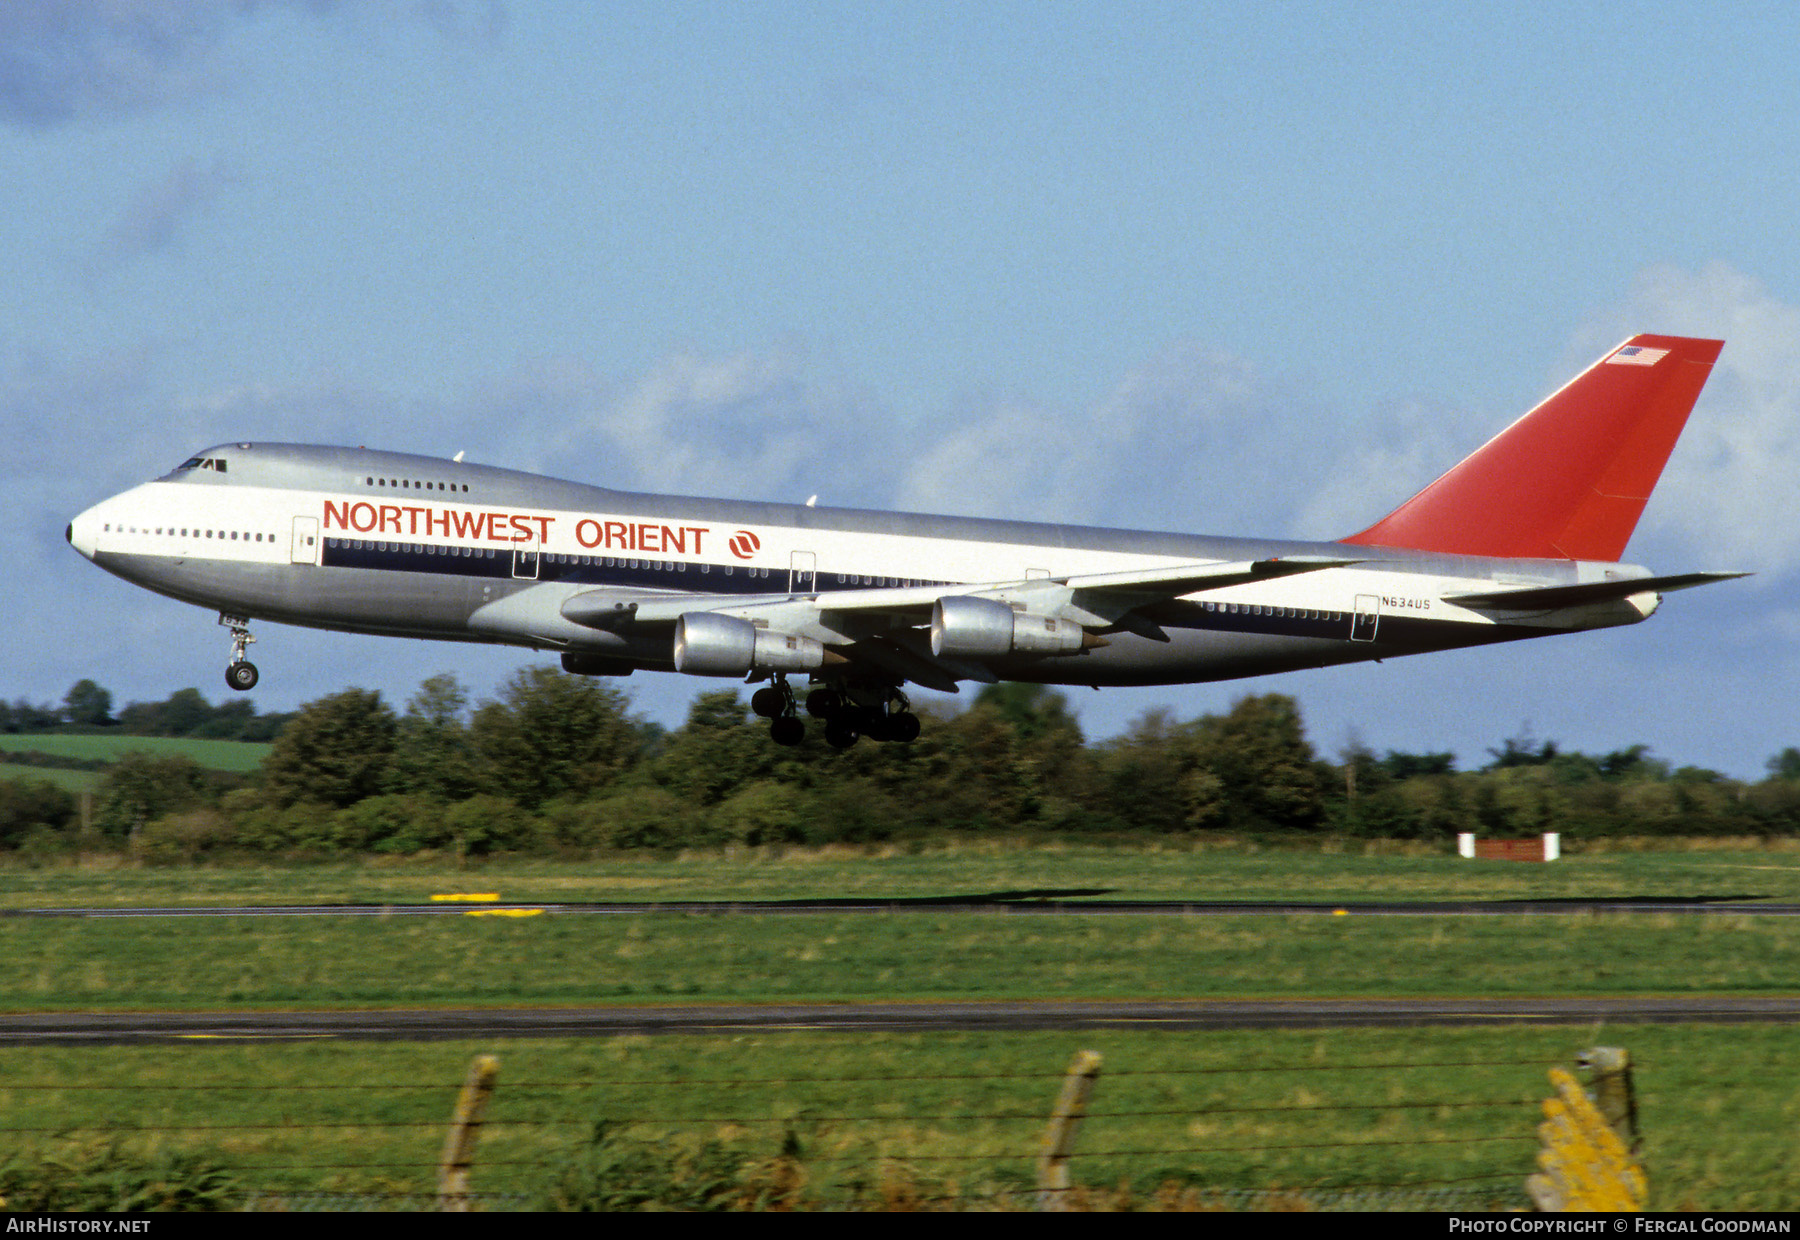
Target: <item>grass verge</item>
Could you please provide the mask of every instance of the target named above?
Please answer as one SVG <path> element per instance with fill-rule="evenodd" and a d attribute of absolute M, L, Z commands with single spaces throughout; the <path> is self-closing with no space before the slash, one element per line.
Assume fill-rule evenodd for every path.
<path fill-rule="evenodd" d="M 229 862 L 199 866 L 148 867 L 114 855 L 93 855 L 46 864 L 0 859 L 0 909 L 34 907 L 263 904 L 422 903 L 438 892 L 485 890 L 525 902 L 964 897 L 996 892 L 1093 893 L 1120 899 L 1341 901 L 1581 899 L 1800 900 L 1800 841 L 1695 841 L 1681 848 L 1660 840 L 1652 851 L 1623 840 L 1549 864 L 1468 861 L 1454 856 L 1448 846 L 1386 842 L 1216 840 L 1202 838 L 1156 843 L 1103 843 L 1007 839 L 945 842 L 937 845 L 744 849 L 582 860 L 399 858 L 284 864 Z"/>
<path fill-rule="evenodd" d="M 815 1002 L 998 999 L 1793 993 L 1800 970 L 1800 919 L 1739 916 L 1549 916 L 1520 918 L 1075 916 L 928 914 L 815 915 L 258 918 L 0 919 L 0 1010 L 202 1009 L 360 1005 L 541 1005 L 688 1000 L 699 1002 Z"/>
<path fill-rule="evenodd" d="M 131 752 L 142 752 L 158 758 L 185 756 L 203 768 L 243 774 L 254 771 L 272 748 L 271 744 L 185 737 L 154 737 L 123 735 L 65 734 L 8 734 L 0 734 L 0 752 L 37 752 L 66 758 L 112 762 Z"/>
<path fill-rule="evenodd" d="M 497 1051 L 502 1075 L 482 1135 L 471 1185 L 495 1207 L 539 1202 L 594 1153 L 589 1134 L 604 1122 L 614 1182 L 646 1187 L 641 1203 L 688 1201 L 702 1170 L 725 1180 L 722 1204 L 927 1208 L 1029 1205 L 1037 1138 L 1067 1062 L 1077 1046 L 1099 1050 L 1106 1062 L 1072 1165 L 1089 1205 L 1429 1209 L 1519 1206 L 1549 1067 L 1598 1042 L 1633 1052 L 1653 1209 L 1788 1210 L 1800 1205 L 1800 1157 L 1790 1136 L 1800 1121 L 1800 1047 L 1783 1028 L 1653 1027 L 1186 1033 L 771 1034 L 500 1043 L 224 1045 L 0 1051 L 0 1087 L 15 1167 L 46 1159 L 182 1160 L 227 1171 L 236 1190 L 305 1203 L 307 1194 L 354 1195 L 361 1206 L 425 1204 L 455 1091 L 473 1053 Z"/>

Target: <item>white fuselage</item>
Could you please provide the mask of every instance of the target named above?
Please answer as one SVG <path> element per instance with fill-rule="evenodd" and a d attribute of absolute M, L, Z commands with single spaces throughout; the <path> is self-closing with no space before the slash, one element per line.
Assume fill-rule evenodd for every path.
<path fill-rule="evenodd" d="M 1505 587 L 1574 585 L 1644 571 L 1613 564 L 1435 555 L 1375 547 L 1222 538 L 633 494 L 463 463 L 367 450 L 260 444 L 221 446 L 168 475 L 98 503 L 71 522 L 69 540 L 87 558 L 140 586 L 232 616 L 362 632 L 507 643 L 618 660 L 617 670 L 672 667 L 667 629 L 593 622 L 594 599 L 671 604 L 691 594 L 702 607 L 851 649 L 865 636 L 837 621 L 838 611 L 877 600 L 903 607 L 977 589 L 1005 600 L 1064 579 L 1283 557 L 1337 557 L 1333 567 L 1153 601 L 1091 648 L 1052 656 L 1009 654 L 986 662 L 979 677 L 1100 685 L 1213 680 L 1636 622 L 1655 609 L 1653 592 L 1574 607 L 1509 612 L 1460 606 L 1445 597 Z M 891 641 L 907 637 L 889 621 Z"/>

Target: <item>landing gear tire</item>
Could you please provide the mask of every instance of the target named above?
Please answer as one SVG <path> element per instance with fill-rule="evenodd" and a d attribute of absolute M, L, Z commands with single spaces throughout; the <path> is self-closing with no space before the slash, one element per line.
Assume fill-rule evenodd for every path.
<path fill-rule="evenodd" d="M 789 695 L 781 688 L 771 685 L 757 690 L 751 697 L 750 703 L 753 713 L 759 717 L 771 719 L 779 719 L 787 709 L 790 702 Z"/>
<path fill-rule="evenodd" d="M 839 750 L 846 750 L 855 744 L 859 735 L 858 731 L 840 717 L 828 722 L 825 732 L 825 739 L 832 748 Z"/>
<path fill-rule="evenodd" d="M 888 716 L 887 722 L 888 740 L 901 743 L 909 743 L 917 739 L 921 730 L 921 725 L 917 716 L 907 711 L 901 711 Z"/>
<path fill-rule="evenodd" d="M 218 618 L 219 625 L 229 629 L 232 639 L 231 656 L 225 674 L 226 682 L 231 689 L 238 691 L 248 691 L 256 685 L 259 678 L 257 668 L 246 659 L 247 647 L 256 640 L 249 632 L 249 618 L 221 612 Z"/>
<path fill-rule="evenodd" d="M 803 722 L 795 716 L 789 715 L 776 718 L 771 722 L 770 735 L 772 742 L 782 746 L 792 746 L 800 744 L 804 740 L 805 727 Z"/>
<path fill-rule="evenodd" d="M 844 709 L 845 703 L 844 696 L 835 689 L 824 688 L 815 690 L 808 695 L 806 702 L 807 712 L 814 717 L 830 719 Z"/>

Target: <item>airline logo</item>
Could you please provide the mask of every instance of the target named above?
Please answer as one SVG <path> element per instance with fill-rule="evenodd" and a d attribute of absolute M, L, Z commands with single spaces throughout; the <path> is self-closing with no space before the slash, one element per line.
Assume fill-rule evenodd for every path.
<path fill-rule="evenodd" d="M 1624 346 L 1606 359 L 1607 364 L 1615 364 L 1645 366 L 1651 366 L 1667 355 L 1669 350 L 1647 348 L 1639 346 Z"/>
<path fill-rule="evenodd" d="M 469 542 L 550 544 L 554 527 L 568 528 L 567 517 L 421 505 L 404 505 L 324 500 L 321 524 L 327 533 L 336 530 L 358 535 L 443 538 Z M 586 517 L 573 521 L 573 539 L 584 549 L 629 551 L 661 555 L 701 555 L 711 527 L 672 526 L 652 521 L 604 520 Z M 760 545 L 755 536 L 742 531 L 732 542 L 741 559 L 750 557 L 735 546 L 741 538 L 750 538 L 751 551 Z"/>
<path fill-rule="evenodd" d="M 728 540 L 728 547 L 734 555 L 741 559 L 748 560 L 761 548 L 760 539 L 750 531 L 741 530 Z"/>

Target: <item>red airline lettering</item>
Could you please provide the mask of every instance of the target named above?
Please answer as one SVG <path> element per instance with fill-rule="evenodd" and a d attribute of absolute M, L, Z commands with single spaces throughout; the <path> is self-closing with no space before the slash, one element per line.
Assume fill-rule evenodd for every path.
<path fill-rule="evenodd" d="M 337 501 L 323 500 L 324 528 L 510 543 L 533 542 L 548 545 L 556 517 L 502 512 L 477 512 L 429 506 L 376 505 L 366 501 Z M 574 525 L 574 538 L 584 549 L 614 549 L 668 555 L 704 554 L 703 538 L 711 529 L 703 526 L 672 526 L 655 522 L 631 522 L 582 518 Z"/>

